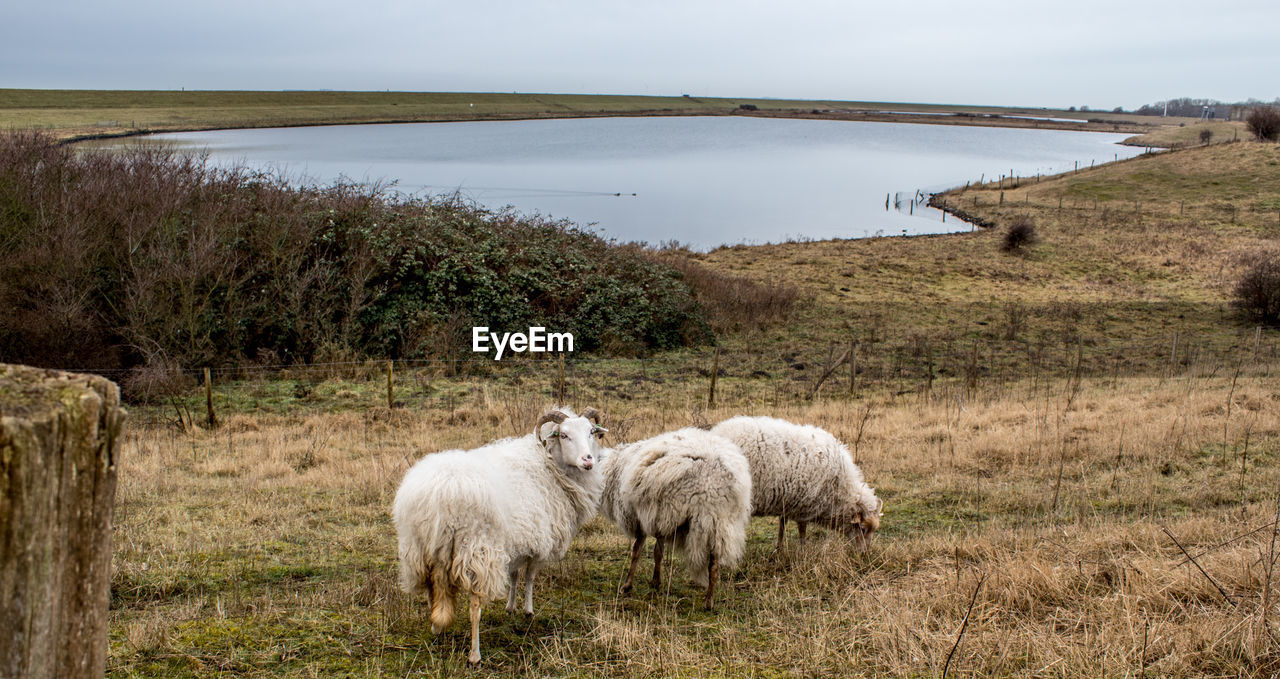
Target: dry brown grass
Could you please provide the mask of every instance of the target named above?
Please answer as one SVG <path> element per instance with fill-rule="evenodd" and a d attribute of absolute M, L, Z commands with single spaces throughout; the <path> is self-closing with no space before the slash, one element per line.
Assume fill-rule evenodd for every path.
<path fill-rule="evenodd" d="M 748 412 L 767 412 L 827 427 L 853 446 L 867 477 L 886 501 L 884 528 L 869 555 L 854 555 L 841 540 L 823 538 L 770 555 L 773 521 L 753 521 L 746 568 L 729 576 L 716 612 L 698 611 L 696 588 L 677 580 L 663 593 L 614 594 L 628 554 L 624 538 L 598 518 L 588 525 L 565 561 L 545 571 L 534 620 L 508 617 L 492 604 L 482 636 L 486 657 L 480 675 L 940 675 L 979 579 L 985 577 L 948 676 L 1272 676 L 1280 669 L 1275 610 L 1265 625 L 1262 607 L 1280 478 L 1280 406 L 1267 365 L 1227 375 L 1221 370 L 1169 378 L 1025 382 L 972 392 L 943 384 L 927 394 L 768 408 L 735 403 L 708 413 L 692 407 L 599 403 L 631 440 L 682 424 Z M 395 537 L 387 512 L 400 477 L 418 455 L 522 432 L 536 403 L 477 393 L 449 412 L 369 411 L 304 416 L 231 415 L 217 432 L 184 433 L 142 412 L 122 454 L 113 598 L 110 671 L 114 675 L 369 676 L 466 673 L 466 634 L 458 627 L 435 639 L 426 630 L 425 607 L 395 590 Z M 1164 526 L 1192 553 L 1217 586 L 1185 560 Z"/>

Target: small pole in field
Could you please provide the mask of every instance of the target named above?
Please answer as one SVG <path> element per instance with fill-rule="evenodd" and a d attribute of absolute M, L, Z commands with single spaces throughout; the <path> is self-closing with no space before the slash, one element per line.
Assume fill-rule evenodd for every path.
<path fill-rule="evenodd" d="M 564 352 L 561 352 L 559 358 L 559 368 L 557 394 L 557 404 L 563 404 L 565 400 L 565 357 Z"/>
<path fill-rule="evenodd" d="M 855 395 L 856 373 L 856 342 L 851 338 L 849 350 L 849 360 L 850 366 L 848 392 L 850 399 Z"/>
<path fill-rule="evenodd" d="M 721 350 L 720 347 L 716 347 L 713 359 L 713 364 L 711 373 L 708 400 L 708 409 L 713 408 L 715 401 L 715 394 L 718 371 L 719 359 Z"/>
<path fill-rule="evenodd" d="M 1255 326 L 1255 334 L 1254 359 L 1255 363 L 1258 360 L 1260 351 L 1261 326 Z"/>
<path fill-rule="evenodd" d="M 218 423 L 214 409 L 211 376 L 211 371 L 209 367 L 204 367 L 203 372 L 206 398 L 207 412 L 207 424 L 210 429 L 216 427 Z"/>
<path fill-rule="evenodd" d="M 393 409 L 394 405 L 394 395 L 393 386 L 394 382 L 393 373 L 393 361 L 389 360 L 388 359 L 386 367 L 387 399 L 387 405 L 388 409 Z"/>

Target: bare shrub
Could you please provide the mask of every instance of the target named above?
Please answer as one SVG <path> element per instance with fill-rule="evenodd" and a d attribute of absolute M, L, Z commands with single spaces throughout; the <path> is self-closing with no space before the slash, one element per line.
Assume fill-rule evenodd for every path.
<path fill-rule="evenodd" d="M 1026 247 L 1035 243 L 1038 239 L 1035 229 L 1034 221 L 1028 216 L 1023 215 L 1017 217 L 1011 222 L 1002 239 L 1001 250 L 1005 252 L 1014 253 L 1020 252 Z"/>
<path fill-rule="evenodd" d="M 1246 315 L 1262 323 L 1273 324 L 1280 321 L 1280 254 L 1271 253 L 1256 258 L 1239 280 L 1234 290 L 1235 304 Z"/>
<path fill-rule="evenodd" d="M 747 277 L 715 271 L 692 259 L 687 251 L 678 249 L 666 249 L 655 254 L 656 258 L 680 272 L 685 283 L 692 289 L 695 299 L 704 307 L 713 330 L 721 332 L 765 327 L 789 319 L 800 294 L 794 287 L 778 282 L 760 282 Z"/>
<path fill-rule="evenodd" d="M 1267 141 L 1276 141 L 1280 136 L 1280 108 L 1272 106 L 1257 106 L 1250 110 L 1245 120 L 1247 128 L 1257 139 Z"/>
<path fill-rule="evenodd" d="M 195 387 L 197 381 L 185 372 L 174 362 L 162 358 L 132 369 L 120 382 L 123 396 L 130 402 L 146 404 L 163 404 Z"/>
<path fill-rule="evenodd" d="M 1199 139 L 1202 144 L 1205 145 L 1209 144 L 1212 139 L 1213 135 L 1212 129 L 1206 128 L 1200 131 L 1199 135 Z"/>
<path fill-rule="evenodd" d="M 136 146 L 117 153 L 71 150 L 38 133 L 0 134 L 0 320 L 0 355 L 34 365 L 99 369 L 147 367 L 163 356 L 186 366 L 243 364 L 265 355 L 284 365 L 322 361 L 340 347 L 342 360 L 430 356 L 445 338 L 432 331 L 453 328 L 464 314 L 504 330 L 540 326 L 574 334 L 577 350 L 595 350 L 605 345 L 665 349 L 708 342 L 710 325 L 677 271 L 653 259 L 640 246 L 616 244 L 567 222 L 486 209 L 458 198 L 409 197 L 385 192 L 384 187 L 340 182 L 328 187 L 295 186 L 286 175 L 208 164 L 205 157 L 158 146 Z"/>

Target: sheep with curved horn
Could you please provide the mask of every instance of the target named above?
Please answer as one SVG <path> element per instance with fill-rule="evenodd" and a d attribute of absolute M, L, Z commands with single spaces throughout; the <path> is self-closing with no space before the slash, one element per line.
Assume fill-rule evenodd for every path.
<path fill-rule="evenodd" d="M 432 606 L 430 617 L 433 633 L 438 633 L 454 622 L 455 595 L 462 591 L 470 596 L 471 647 L 468 661 L 479 663 L 479 622 L 483 603 L 508 593 L 507 611 L 515 612 L 518 584 L 524 580 L 524 613 L 532 615 L 533 581 L 542 564 L 562 558 L 579 528 L 596 513 L 603 482 L 599 467 L 600 439 L 606 431 L 599 423 L 599 411 L 589 408 L 581 416 L 561 407 L 544 413 L 528 436 L 499 440 L 473 450 L 453 450 L 426 455 L 408 471 L 396 494 L 392 513 L 399 537 L 400 585 L 407 593 L 427 592 Z"/>

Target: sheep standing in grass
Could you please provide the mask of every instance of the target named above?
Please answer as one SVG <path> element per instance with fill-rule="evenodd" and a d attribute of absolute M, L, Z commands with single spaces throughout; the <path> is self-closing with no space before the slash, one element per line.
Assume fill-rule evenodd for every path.
<path fill-rule="evenodd" d="M 668 541 L 684 555 L 690 576 L 697 584 L 706 586 L 704 605 L 710 610 L 720 568 L 734 568 L 744 554 L 745 529 L 750 517 L 751 480 L 748 462 L 734 443 L 702 430 L 689 428 L 663 434 L 608 453 L 603 463 L 605 483 L 600 512 L 613 521 L 633 542 L 629 570 L 620 591 L 630 591 L 640 555 L 648 536 L 655 537 L 653 589 L 660 589 L 663 552 Z"/>
<path fill-rule="evenodd" d="M 865 482 L 861 471 L 846 448 L 835 436 L 818 427 L 797 424 L 771 417 L 738 416 L 724 421 L 712 428 L 712 432 L 730 439 L 740 447 L 750 464 L 753 487 L 752 502 L 754 516 L 779 516 L 778 549 L 782 548 L 786 521 L 790 519 L 797 522 L 800 538 L 804 539 L 806 523 L 815 522 L 842 533 L 860 550 L 866 550 L 873 534 L 879 527 L 883 503 Z"/>
<path fill-rule="evenodd" d="M 580 417 L 564 409 L 544 413 L 529 436 L 500 440 L 470 451 L 454 450 L 427 455 L 408 471 L 395 497 L 393 515 L 399 538 L 400 584 L 407 593 L 426 592 L 431 600 L 432 631 L 437 634 L 454 622 L 455 596 L 459 590 L 470 594 L 471 647 L 468 661 L 479 663 L 479 622 L 482 604 L 509 592 L 507 611 L 515 612 L 519 579 L 525 579 L 524 611 L 532 615 L 532 583 L 541 564 L 563 557 L 579 527 L 595 514 L 604 482 L 597 463 L 603 434 L 598 412 L 589 407 Z"/>

